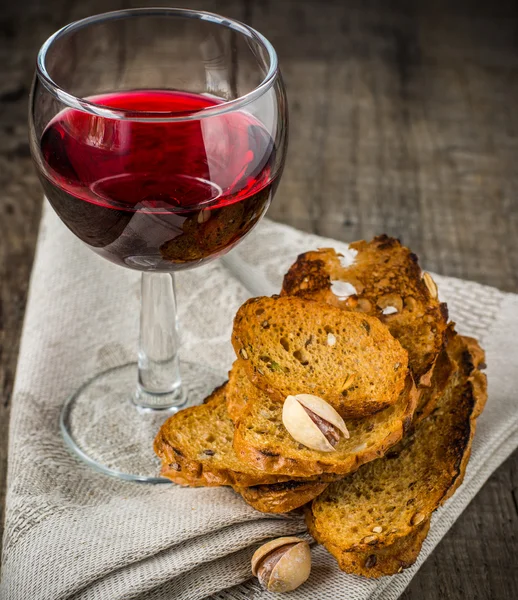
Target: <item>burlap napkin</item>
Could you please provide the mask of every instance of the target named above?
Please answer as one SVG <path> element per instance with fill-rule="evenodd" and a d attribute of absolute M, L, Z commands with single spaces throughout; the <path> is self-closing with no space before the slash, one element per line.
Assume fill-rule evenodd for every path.
<path fill-rule="evenodd" d="M 177 599 L 194 600 L 211 596 L 220 599 L 274 598 L 250 580 L 249 559 L 257 544 L 267 538 L 306 531 L 300 518 L 267 516 L 254 511 L 229 489 L 188 489 L 125 483 L 94 472 L 68 453 L 58 432 L 58 416 L 63 400 L 93 373 L 135 358 L 139 294 L 138 274 L 112 265 L 94 255 L 71 235 L 47 207 L 41 228 L 21 346 L 11 417 L 6 529 L 4 539 L 4 564 L 0 595 L 4 600 Z M 290 596 L 293 600 L 315 598 L 397 598 L 422 563 L 488 477 L 518 444 L 518 297 L 473 283 L 437 276 L 441 298 L 447 301 L 460 332 L 478 336 L 487 352 L 490 401 L 480 419 L 465 482 L 453 498 L 436 515 L 416 566 L 395 577 L 372 581 L 340 573 L 333 559 L 320 547 L 313 548 L 314 568 L 309 582 Z M 183 328 L 183 358 L 209 364 L 225 372 L 233 358 L 229 338 L 233 314 L 246 297 L 278 291 L 283 273 L 299 252 L 327 244 L 344 249 L 343 245 L 266 221 L 229 258 L 178 276 L 180 316 Z"/>

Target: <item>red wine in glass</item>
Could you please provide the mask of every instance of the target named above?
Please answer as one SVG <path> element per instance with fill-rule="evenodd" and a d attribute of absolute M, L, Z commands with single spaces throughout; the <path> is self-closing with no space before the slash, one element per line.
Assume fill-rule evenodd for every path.
<path fill-rule="evenodd" d="M 41 138 L 42 169 L 40 175 L 48 199 L 61 218 L 74 234 L 103 256 L 116 263 L 141 270 L 174 271 L 199 265 L 226 252 L 251 230 L 267 209 L 279 175 L 272 172 L 275 161 L 275 148 L 273 140 L 261 123 L 245 109 L 199 119 L 176 121 L 147 121 L 112 119 L 69 108 L 58 114 L 48 125 Z M 192 114 L 222 102 L 214 97 L 174 91 L 156 90 L 137 90 L 95 96 L 95 103 L 116 109 L 176 113 L 180 116 Z"/>

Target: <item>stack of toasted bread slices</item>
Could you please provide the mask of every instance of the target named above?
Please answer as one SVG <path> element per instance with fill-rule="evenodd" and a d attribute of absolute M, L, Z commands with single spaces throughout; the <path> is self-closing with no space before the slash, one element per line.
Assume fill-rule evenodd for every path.
<path fill-rule="evenodd" d="M 385 458 L 360 467 L 356 473 L 330 485 L 306 509 L 306 521 L 311 534 L 335 556 L 341 568 L 347 572 L 373 577 L 397 573 L 415 562 L 429 527 L 431 514 L 450 497 L 462 482 L 468 461 L 477 418 L 483 409 L 487 397 L 485 379 L 478 369 L 483 358 L 475 341 L 455 335 L 445 350 L 453 366 L 430 414 L 417 425 L 412 433 L 391 450 Z"/>
<path fill-rule="evenodd" d="M 284 513 L 304 505 L 309 531 L 335 555 L 342 570 L 373 577 L 396 572 L 414 562 L 427 532 L 431 513 L 460 485 L 467 461 L 476 420 L 486 398 L 485 376 L 480 373 L 484 354 L 474 339 L 460 337 L 448 323 L 446 306 L 438 301 L 437 287 L 429 274 L 421 272 L 416 256 L 394 239 L 382 235 L 369 242 L 351 244 L 354 260 L 348 263 L 331 248 L 301 254 L 285 276 L 281 296 L 252 298 L 237 311 L 231 340 L 237 357 L 226 383 L 214 391 L 204 404 L 184 410 L 166 420 L 155 440 L 155 450 L 162 461 L 162 474 L 179 484 L 193 486 L 232 486 L 252 507 L 264 512 Z M 310 426 L 323 432 L 329 443 L 324 450 L 305 441 L 287 421 L 286 405 L 293 400 Z M 320 415 L 306 398 L 326 406 Z M 338 429 L 320 417 L 326 413 Z"/>

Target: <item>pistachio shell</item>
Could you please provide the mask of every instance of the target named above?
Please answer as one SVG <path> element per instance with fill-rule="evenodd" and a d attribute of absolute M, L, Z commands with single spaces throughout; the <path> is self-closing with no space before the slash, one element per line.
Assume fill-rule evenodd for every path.
<path fill-rule="evenodd" d="M 256 550 L 251 559 L 252 569 L 252 574 L 256 577 L 259 563 L 269 554 L 281 546 L 305 541 L 301 539 L 290 535 L 285 537 L 281 537 L 270 541 L 264 544 Z"/>
<path fill-rule="evenodd" d="M 302 405 L 295 396 L 288 396 L 284 403 L 282 417 L 283 423 L 289 434 L 297 441 L 309 448 L 325 452 L 333 452 L 334 448 L 316 424 L 312 420 Z"/>
<path fill-rule="evenodd" d="M 287 550 L 274 567 L 270 576 L 268 584 L 268 590 L 274 592 L 286 592 L 294 590 L 301 585 L 308 579 L 311 569 L 311 554 L 309 546 L 306 541 L 304 540 Z"/>

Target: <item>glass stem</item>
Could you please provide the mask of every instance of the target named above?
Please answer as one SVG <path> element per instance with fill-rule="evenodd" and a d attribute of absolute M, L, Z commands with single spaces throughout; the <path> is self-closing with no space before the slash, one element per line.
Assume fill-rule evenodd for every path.
<path fill-rule="evenodd" d="M 154 273 L 142 272 L 141 286 L 140 336 L 138 358 L 138 384 L 135 402 L 140 408 L 162 410 L 182 405 L 184 401 L 179 364 L 179 350 L 180 342 L 176 302 L 174 275 L 167 273 Z"/>

